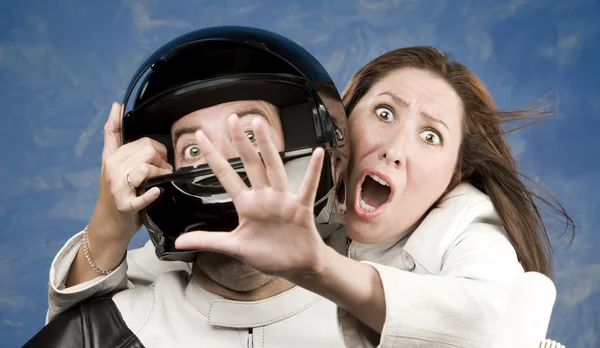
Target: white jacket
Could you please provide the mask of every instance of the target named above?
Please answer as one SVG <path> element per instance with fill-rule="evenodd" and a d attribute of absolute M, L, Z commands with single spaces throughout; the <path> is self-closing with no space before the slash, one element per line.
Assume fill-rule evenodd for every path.
<path fill-rule="evenodd" d="M 252 326 L 254 347 L 339 346 L 343 340 L 348 347 L 490 347 L 494 341 L 500 318 L 505 309 L 513 279 L 523 271 L 489 198 L 469 184 L 463 183 L 448 194 L 437 208 L 433 209 L 414 231 L 382 243 L 368 245 L 352 242 L 348 248 L 349 257 L 373 265 L 381 275 L 386 301 L 386 317 L 382 334 L 377 335 L 349 314 L 338 309 L 336 318 L 333 304 L 321 297 L 296 287 L 286 293 L 264 301 L 275 301 L 276 307 L 218 299 L 189 281 L 190 264 L 158 261 L 150 243 L 139 249 L 129 252 L 126 260 L 113 273 L 70 288 L 64 289 L 64 280 L 79 248 L 81 233 L 71 238 L 54 259 L 50 271 L 48 320 L 86 298 L 129 287 L 135 287 L 113 297 L 128 325 L 147 347 L 174 341 L 176 336 L 201 344 L 223 336 L 222 346 L 247 346 L 248 324 Z M 274 323 L 267 321 L 253 322 L 252 318 L 273 318 L 280 307 L 294 313 Z M 227 310 L 219 311 L 219 322 L 210 318 L 215 314 L 206 309 L 219 308 L 227 302 Z M 244 321 L 244 334 L 232 323 Z M 226 337 L 238 337 L 240 342 L 226 341 Z M 279 300 L 287 296 L 294 304 Z M 189 300 L 191 286 L 195 300 Z M 203 301 L 204 307 L 198 305 L 195 301 Z M 175 300 L 177 306 L 168 305 Z M 248 311 L 248 306 L 257 309 Z M 199 326 L 204 329 L 191 330 Z"/>

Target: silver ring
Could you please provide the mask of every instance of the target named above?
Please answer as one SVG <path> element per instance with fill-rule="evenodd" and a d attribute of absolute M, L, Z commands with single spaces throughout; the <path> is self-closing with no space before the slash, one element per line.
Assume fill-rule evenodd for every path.
<path fill-rule="evenodd" d="M 137 189 L 132 183 L 130 180 L 130 177 L 129 172 L 126 177 L 128 185 L 129 185 L 131 191 L 136 191 Z"/>

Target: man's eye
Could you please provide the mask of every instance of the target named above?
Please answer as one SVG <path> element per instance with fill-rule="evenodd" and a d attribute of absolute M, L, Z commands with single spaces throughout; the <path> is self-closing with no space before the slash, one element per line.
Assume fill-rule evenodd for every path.
<path fill-rule="evenodd" d="M 201 152 L 198 146 L 196 145 L 190 145 L 186 147 L 185 147 L 183 152 L 183 156 L 185 160 L 192 160 L 197 158 L 201 156 Z"/>
<path fill-rule="evenodd" d="M 249 131 L 245 131 L 246 136 L 253 144 L 256 143 L 256 137 L 255 133 L 251 130 L 247 130 Z"/>

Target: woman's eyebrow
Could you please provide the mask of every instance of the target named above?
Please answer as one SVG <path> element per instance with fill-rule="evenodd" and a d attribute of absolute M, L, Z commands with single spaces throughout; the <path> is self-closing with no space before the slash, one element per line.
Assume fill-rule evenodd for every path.
<path fill-rule="evenodd" d="M 380 94 L 379 95 L 385 95 L 391 97 L 395 103 L 399 106 L 406 107 L 410 104 L 395 94 L 390 92 L 384 92 Z M 443 125 L 449 132 L 450 130 L 448 126 L 444 121 L 425 112 L 421 112 L 421 116 L 433 122 Z"/>

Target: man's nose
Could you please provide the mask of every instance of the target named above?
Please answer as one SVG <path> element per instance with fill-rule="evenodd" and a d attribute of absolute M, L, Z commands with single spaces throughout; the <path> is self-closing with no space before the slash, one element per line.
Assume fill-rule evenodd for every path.
<path fill-rule="evenodd" d="M 231 139 L 227 135 L 223 134 L 208 136 L 215 148 L 221 155 L 227 159 L 235 158 L 240 156 L 237 153 L 237 152 L 233 146 Z"/>

